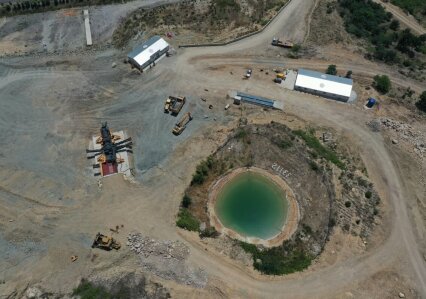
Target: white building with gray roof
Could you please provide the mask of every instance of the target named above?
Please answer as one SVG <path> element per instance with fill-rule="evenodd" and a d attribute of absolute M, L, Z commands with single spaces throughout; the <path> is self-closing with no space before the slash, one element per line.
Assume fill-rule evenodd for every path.
<path fill-rule="evenodd" d="M 156 60 L 157 60 L 169 50 L 169 45 L 164 39 L 159 36 L 153 36 L 145 42 L 137 47 L 131 52 L 128 55 L 128 61 L 133 65 L 139 69 L 143 70 L 147 67 L 154 64 Z"/>
<path fill-rule="evenodd" d="M 353 80 L 348 78 L 325 74 L 319 72 L 308 70 L 303 69 L 299 69 L 294 87 L 294 90 L 305 92 L 324 97 L 340 101 L 347 102 L 351 97 L 352 92 Z"/>

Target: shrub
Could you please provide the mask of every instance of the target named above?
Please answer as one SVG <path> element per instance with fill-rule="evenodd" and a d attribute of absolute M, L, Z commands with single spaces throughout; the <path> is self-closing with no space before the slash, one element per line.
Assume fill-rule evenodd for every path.
<path fill-rule="evenodd" d="M 183 208 L 179 210 L 178 219 L 176 222 L 176 225 L 181 228 L 185 229 L 189 231 L 198 231 L 199 229 L 200 223 L 187 209 Z"/>
<path fill-rule="evenodd" d="M 374 87 L 380 92 L 384 94 L 385 94 L 389 91 L 391 87 L 391 83 L 389 77 L 385 75 L 376 75 L 374 78 Z"/>
<path fill-rule="evenodd" d="M 351 202 L 350 201 L 347 201 L 346 200 L 345 205 L 347 208 L 351 207 Z"/>
<path fill-rule="evenodd" d="M 309 161 L 309 164 L 312 170 L 318 172 L 319 170 L 319 168 L 316 162 L 313 161 Z"/>
<path fill-rule="evenodd" d="M 337 74 L 337 70 L 336 65 L 329 65 L 326 71 L 326 74 L 332 75 L 336 75 Z"/>
<path fill-rule="evenodd" d="M 185 194 L 182 200 L 181 206 L 185 208 L 187 208 L 191 205 L 192 201 L 192 200 L 189 196 Z"/>
<path fill-rule="evenodd" d="M 416 102 L 416 107 L 420 110 L 424 112 L 426 112 L 426 91 L 423 91 L 421 95 L 420 96 L 419 101 Z"/>
<path fill-rule="evenodd" d="M 366 191 L 365 193 L 365 197 L 368 199 L 370 199 L 372 196 L 372 192 L 370 191 Z"/>

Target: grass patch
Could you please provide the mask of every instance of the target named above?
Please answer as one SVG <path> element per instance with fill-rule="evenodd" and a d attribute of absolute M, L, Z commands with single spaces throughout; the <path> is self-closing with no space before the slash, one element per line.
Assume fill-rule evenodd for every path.
<path fill-rule="evenodd" d="M 273 141 L 278 147 L 282 149 L 286 149 L 291 148 L 293 144 L 291 140 L 284 139 L 281 139 L 277 140 L 273 140 Z"/>
<path fill-rule="evenodd" d="M 296 130 L 292 132 L 303 139 L 308 147 L 314 150 L 318 155 L 319 156 L 331 162 L 337 166 L 341 169 L 346 169 L 345 165 L 332 150 L 322 145 L 318 139 L 312 134 L 301 130 Z"/>
<path fill-rule="evenodd" d="M 178 219 L 176 222 L 176 225 L 181 228 L 185 229 L 189 231 L 199 231 L 199 228 L 200 224 L 199 220 L 194 217 L 187 209 L 183 208 L 179 210 Z"/>
<path fill-rule="evenodd" d="M 304 270 L 305 269 L 310 266 L 313 258 L 303 251 L 285 245 L 260 251 L 255 245 L 242 242 L 239 243 L 242 249 L 248 253 L 252 254 L 254 268 L 265 274 L 272 275 L 281 275 L 288 274 Z"/>
<path fill-rule="evenodd" d="M 83 279 L 80 283 L 78 287 L 74 289 L 72 295 L 74 296 L 78 296 L 82 299 L 114 299 L 112 294 L 108 292 L 105 288 L 99 286 L 95 286 L 95 285 L 88 281 Z M 125 297 L 121 297 L 119 298 L 123 298 Z"/>

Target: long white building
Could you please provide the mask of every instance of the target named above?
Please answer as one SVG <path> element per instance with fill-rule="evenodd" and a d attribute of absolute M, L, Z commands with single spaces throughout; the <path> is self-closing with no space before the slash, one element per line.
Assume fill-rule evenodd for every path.
<path fill-rule="evenodd" d="M 142 70 L 152 64 L 169 50 L 169 45 L 164 39 L 159 36 L 153 36 L 143 44 L 136 47 L 133 51 L 128 54 L 128 59 L 130 63 L 139 69 Z"/>
<path fill-rule="evenodd" d="M 332 99 L 347 102 L 351 96 L 353 83 L 352 79 L 345 78 L 332 75 L 324 74 L 319 72 L 308 70 L 303 69 L 299 69 L 296 80 L 294 88 L 296 90 L 313 94 Z"/>

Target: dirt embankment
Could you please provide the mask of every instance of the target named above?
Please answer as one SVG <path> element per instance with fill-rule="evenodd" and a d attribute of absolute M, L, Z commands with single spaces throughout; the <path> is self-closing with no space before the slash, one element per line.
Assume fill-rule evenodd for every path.
<path fill-rule="evenodd" d="M 281 7 L 289 1 L 287 0 L 200 0 L 198 1 L 184 1 L 180 3 L 162 6 L 150 9 L 139 9 L 135 11 L 126 18 L 115 31 L 113 37 L 113 42 L 115 46 L 121 47 L 126 45 L 131 38 L 138 38 L 142 33 L 157 34 L 166 34 L 180 44 L 191 43 L 223 42 L 258 30 L 268 22 L 271 18 L 275 16 Z"/>

